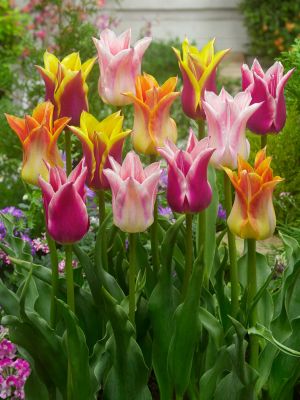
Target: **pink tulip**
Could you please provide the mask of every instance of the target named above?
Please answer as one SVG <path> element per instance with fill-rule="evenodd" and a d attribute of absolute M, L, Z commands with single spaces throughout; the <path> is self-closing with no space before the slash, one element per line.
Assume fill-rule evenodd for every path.
<path fill-rule="evenodd" d="M 105 169 L 103 172 L 109 181 L 112 192 L 112 203 L 114 219 L 114 224 L 119 227 L 122 231 L 133 233 L 145 231 L 153 222 L 153 211 L 161 172 L 159 162 L 153 163 L 144 169 L 139 157 L 132 151 L 126 155 L 122 165 L 118 164 L 111 156 L 110 161 L 112 169 Z"/>
<path fill-rule="evenodd" d="M 250 105 L 251 101 L 251 94 L 248 92 L 240 92 L 234 98 L 223 88 L 218 96 L 213 92 L 205 92 L 203 104 L 203 108 L 205 112 L 208 126 L 209 145 L 216 149 L 211 158 L 211 163 L 217 168 L 224 166 L 234 169 L 237 167 L 238 154 L 247 161 L 250 151 L 250 146 L 245 133 L 247 121 L 256 111 L 261 105 L 261 103 Z"/>
<path fill-rule="evenodd" d="M 48 184 L 40 175 L 39 180 L 39 184 L 42 190 L 43 200 L 45 212 L 47 229 L 54 240 L 62 244 L 72 244 L 82 239 L 89 229 L 89 220 L 85 202 L 86 195 L 84 186 L 87 174 L 87 169 L 84 165 L 84 160 L 82 160 L 67 178 L 65 171 L 59 167 L 52 167 L 49 171 L 50 178 Z"/>
<path fill-rule="evenodd" d="M 111 29 L 106 29 L 100 33 L 100 40 L 93 38 L 96 47 L 98 52 L 98 58 L 100 71 L 100 75 L 98 87 L 100 97 L 106 103 L 117 106 L 121 106 L 132 103 L 132 99 L 121 94 L 129 91 L 135 93 L 135 81 L 137 76 L 141 74 L 141 66 L 142 58 L 152 39 L 150 37 L 146 37 L 136 42 L 133 48 L 130 47 L 131 33 L 130 29 L 117 36 Z"/>
<path fill-rule="evenodd" d="M 170 206 L 175 212 L 184 213 L 194 213 L 199 212 L 206 208 L 210 203 L 212 195 L 212 191 L 209 183 L 207 179 L 207 170 L 209 161 L 215 149 L 209 147 L 208 137 L 198 141 L 193 131 L 190 130 L 186 151 L 178 149 L 174 143 L 169 140 L 166 141 L 165 147 L 158 148 L 158 152 L 166 159 L 169 165 L 168 170 L 168 176 L 167 199 Z"/>
<path fill-rule="evenodd" d="M 284 68 L 280 62 L 275 62 L 265 73 L 256 59 L 255 59 L 250 71 L 249 66 L 244 64 L 242 67 L 242 89 L 248 91 L 252 94 L 252 103 L 264 102 L 262 106 L 255 112 L 248 122 L 248 128 L 255 133 L 263 135 L 269 133 L 278 133 L 284 126 L 286 119 L 286 109 L 284 95 L 284 88 L 294 69 L 289 70 L 284 76 L 283 74 Z"/>

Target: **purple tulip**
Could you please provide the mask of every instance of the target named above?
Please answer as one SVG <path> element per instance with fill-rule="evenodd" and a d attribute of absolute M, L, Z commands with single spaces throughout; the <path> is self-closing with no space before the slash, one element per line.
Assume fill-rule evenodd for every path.
<path fill-rule="evenodd" d="M 158 152 L 166 159 L 169 165 L 168 172 L 168 176 L 167 199 L 170 206 L 175 212 L 184 213 L 192 213 L 199 212 L 206 208 L 210 203 L 212 195 L 212 191 L 209 183 L 207 179 L 207 170 L 210 159 L 215 149 L 208 146 L 208 137 L 198 141 L 193 131 L 191 129 L 186 150 L 186 151 L 178 149 L 174 143 L 168 140 L 164 148 L 158 148 Z"/>
<path fill-rule="evenodd" d="M 65 171 L 59 167 L 52 167 L 49 171 L 50 178 L 49 183 L 39 176 L 39 184 L 42 190 L 44 206 L 46 218 L 47 229 L 54 240 L 62 244 L 72 244 L 82 239 L 89 229 L 89 220 L 85 202 L 86 195 L 85 188 L 85 182 L 87 175 L 87 169 L 84 165 L 84 160 L 82 160 L 67 178 Z"/>
<path fill-rule="evenodd" d="M 252 104 L 256 103 L 263 102 L 262 106 L 252 115 L 248 122 L 248 128 L 255 133 L 263 135 L 270 133 L 277 133 L 284 127 L 286 119 L 286 108 L 284 96 L 284 88 L 294 69 L 289 70 L 285 75 L 283 74 L 284 70 L 283 65 L 279 62 L 275 62 L 265 73 L 256 59 L 255 59 L 250 71 L 249 66 L 244 64 L 241 69 L 242 73 L 242 86 L 243 90 L 250 91 L 252 98 Z"/>

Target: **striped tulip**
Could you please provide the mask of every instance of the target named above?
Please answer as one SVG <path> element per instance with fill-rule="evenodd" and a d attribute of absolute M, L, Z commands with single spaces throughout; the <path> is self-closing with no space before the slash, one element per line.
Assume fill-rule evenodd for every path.
<path fill-rule="evenodd" d="M 203 106 L 206 116 L 207 121 L 209 142 L 210 146 L 216 149 L 211 158 L 211 164 L 218 169 L 224 166 L 234 169 L 237 167 L 237 163 L 238 155 L 247 160 L 250 152 L 250 146 L 246 136 L 246 125 L 248 120 L 256 111 L 261 105 L 261 103 L 250 105 L 251 101 L 251 94 L 248 92 L 240 92 L 233 98 L 223 87 L 219 96 L 212 92 L 205 92 Z"/>
<path fill-rule="evenodd" d="M 262 106 L 255 112 L 248 122 L 249 129 L 255 133 L 263 135 L 270 133 L 277 133 L 284 127 L 286 119 L 286 108 L 284 96 L 284 88 L 294 69 L 289 70 L 285 75 L 283 65 L 279 62 L 275 62 L 265 73 L 256 59 L 255 58 L 251 70 L 245 63 L 242 67 L 242 86 L 243 90 L 250 91 L 252 98 L 252 103 L 263 102 Z"/>
<path fill-rule="evenodd" d="M 132 151 L 126 155 L 122 165 L 118 164 L 111 156 L 110 159 L 112 169 L 105 169 L 104 172 L 110 184 L 112 192 L 112 203 L 114 220 L 114 224 L 123 231 L 131 233 L 144 232 L 154 221 L 153 213 L 161 171 L 159 162 L 153 163 L 144 169 L 139 157 Z"/>
<path fill-rule="evenodd" d="M 57 145 L 57 141 L 60 134 L 63 130 L 70 119 L 66 117 L 54 120 L 53 116 L 54 110 L 54 106 L 49 102 L 45 102 L 38 105 L 34 110 L 32 116 L 26 115 L 24 119 L 10 115 L 6 115 L 7 120 L 12 130 L 16 133 L 20 140 L 23 148 L 23 163 L 21 175 L 23 180 L 34 185 L 38 185 L 38 178 L 40 174 L 46 180 L 48 180 L 49 172 L 45 162 L 52 166 L 62 166 L 63 164 Z"/>
<path fill-rule="evenodd" d="M 124 140 L 131 130 L 122 131 L 123 117 L 119 111 L 109 116 L 100 122 L 91 114 L 84 112 L 81 114 L 80 123 L 80 129 L 72 125 L 70 128 L 74 134 L 78 137 L 82 144 L 83 151 L 87 168 L 87 185 L 92 189 L 96 191 L 111 188 L 108 181 L 103 173 L 103 169 L 111 167 L 109 156 L 112 156 L 117 162 L 121 163 L 122 157 L 122 151 Z"/>
<path fill-rule="evenodd" d="M 47 229 L 52 238 L 59 243 L 64 244 L 72 244 L 82 239 L 89 229 L 89 219 L 85 203 L 86 195 L 84 186 L 87 174 L 87 170 L 84 164 L 84 160 L 82 160 L 67 178 L 65 171 L 59 167 L 55 167 L 49 168 L 49 172 L 50 178 L 48 183 L 41 177 L 39 177 L 39 184 L 42 191 L 45 213 Z"/>
<path fill-rule="evenodd" d="M 181 213 L 196 213 L 202 211 L 210 204 L 212 196 L 212 191 L 207 178 L 207 170 L 210 159 L 215 149 L 209 147 L 208 137 L 198 141 L 193 131 L 190 130 L 186 151 L 180 150 L 170 141 L 166 141 L 165 147 L 157 148 L 160 155 L 165 158 L 169 165 L 168 170 L 168 175 L 167 198 L 169 204 L 173 211 Z"/>
<path fill-rule="evenodd" d="M 134 124 L 132 136 L 133 144 L 136 151 L 143 154 L 153 155 L 157 154 L 157 146 L 163 146 L 166 139 L 176 142 L 177 138 L 177 129 L 175 121 L 170 116 L 170 108 L 175 99 L 181 94 L 174 91 L 176 86 L 177 81 L 177 77 L 171 77 L 160 87 L 154 77 L 145 73 L 143 76 L 138 76 L 136 80 L 135 93 L 125 93 L 127 97 L 131 98 L 134 104 Z"/>
<path fill-rule="evenodd" d="M 273 177 L 273 172 L 270 167 L 271 157 L 266 157 L 266 147 L 257 153 L 253 167 L 240 157 L 238 160 L 238 171 L 234 172 L 228 168 L 224 168 L 232 183 L 236 191 L 234 203 L 230 214 L 227 220 L 229 229 L 236 235 L 244 239 L 250 239 L 263 240 L 273 235 L 276 224 L 276 218 L 272 200 L 272 194 L 275 187 L 282 179 L 278 176 Z"/>
<path fill-rule="evenodd" d="M 44 68 L 40 66 L 36 66 L 37 69 L 44 81 L 46 93 L 45 94 L 45 99 L 51 101 L 55 106 L 55 117 L 71 117 L 71 124 L 78 125 L 81 113 L 88 110 L 88 101 L 87 97 L 88 89 L 86 82 L 87 77 L 91 70 L 97 58 L 91 58 L 82 64 L 79 53 L 72 53 L 67 56 L 60 62 L 55 55 L 46 51 L 44 55 Z"/>
<path fill-rule="evenodd" d="M 146 37 L 136 42 L 134 46 L 130 48 L 131 34 L 131 30 L 129 29 L 118 36 L 110 29 L 104 29 L 100 35 L 100 39 L 93 38 L 96 47 L 98 52 L 98 58 L 100 71 L 100 75 L 98 87 L 99 95 L 105 103 L 117 106 L 122 106 L 131 103 L 131 99 L 122 95 L 125 92 L 134 92 L 136 78 L 141 72 L 141 65 L 143 56 L 149 45 L 152 39 L 150 37 Z"/>
<path fill-rule="evenodd" d="M 182 57 L 179 50 L 173 48 L 179 62 L 179 66 L 182 74 L 183 82 L 183 88 L 181 97 L 183 112 L 189 117 L 196 120 L 205 118 L 202 103 L 205 90 L 216 92 L 216 70 L 219 64 L 230 49 L 223 50 L 215 53 L 214 48 L 214 39 L 209 42 L 200 50 L 189 44 L 188 39 L 185 39 L 182 44 Z"/>

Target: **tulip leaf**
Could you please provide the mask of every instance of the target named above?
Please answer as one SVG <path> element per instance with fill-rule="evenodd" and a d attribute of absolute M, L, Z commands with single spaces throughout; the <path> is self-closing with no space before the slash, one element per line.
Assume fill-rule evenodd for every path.
<path fill-rule="evenodd" d="M 203 325 L 205 328 L 209 333 L 213 339 L 218 349 L 222 344 L 224 339 L 224 335 L 223 328 L 218 319 L 214 317 L 211 313 L 201 306 L 198 311 L 198 316 L 200 325 Z"/>
<path fill-rule="evenodd" d="M 175 325 L 170 344 L 168 355 L 168 368 L 171 379 L 175 387 L 176 395 L 183 396 L 188 387 L 190 380 L 193 358 L 199 335 L 198 322 L 198 313 L 204 270 L 202 260 L 202 252 L 194 263 L 193 272 L 189 284 L 186 297 L 183 303 L 180 304 L 176 310 L 174 318 L 175 320 Z"/>
<path fill-rule="evenodd" d="M 165 238 L 162 244 L 162 252 L 165 256 L 158 278 L 158 282 L 151 295 L 149 301 L 149 310 L 153 333 L 152 356 L 152 361 L 160 392 L 160 396 L 161 400 L 167 400 L 171 398 L 173 388 L 167 370 L 167 363 L 168 351 L 173 330 L 174 322 L 173 316 L 176 308 L 178 305 L 180 296 L 179 292 L 172 283 L 172 276 L 170 267 L 172 263 L 172 253 L 176 242 L 177 234 L 184 220 L 184 216 L 176 221 L 168 230 Z"/>
<path fill-rule="evenodd" d="M 18 317 L 20 316 L 20 307 L 18 298 L 15 294 L 15 293 L 8 289 L 1 279 L 0 280 L 0 303 L 1 309 L 2 307 L 6 314 L 11 315 Z"/>
<path fill-rule="evenodd" d="M 112 367 L 108 373 L 104 388 L 104 398 L 111 400 L 151 400 L 151 395 L 147 385 L 149 372 L 144 360 L 142 352 L 134 337 L 135 333 L 134 329 L 125 311 L 105 289 L 103 289 L 105 299 L 106 307 L 113 332 L 114 340 L 110 342 L 111 346 L 107 349 L 113 356 L 113 360 Z"/>
<path fill-rule="evenodd" d="M 66 325 L 66 332 L 65 339 L 68 358 L 68 363 L 71 375 L 72 389 L 72 400 L 92 399 L 92 392 L 91 388 L 92 384 L 95 385 L 95 376 L 90 374 L 89 361 L 89 354 L 84 333 L 79 326 L 78 321 L 75 315 L 64 302 L 58 300 L 58 305 Z"/>

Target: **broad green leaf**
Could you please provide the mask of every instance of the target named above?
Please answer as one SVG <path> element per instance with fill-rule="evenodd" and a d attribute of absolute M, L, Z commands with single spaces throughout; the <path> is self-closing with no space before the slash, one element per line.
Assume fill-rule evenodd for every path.
<path fill-rule="evenodd" d="M 20 315 L 20 309 L 19 300 L 15 293 L 8 289 L 1 279 L 0 280 L 0 305 L 4 310 L 6 314 L 15 315 L 13 316 L 19 317 Z"/>
<path fill-rule="evenodd" d="M 198 313 L 199 323 L 203 325 L 209 333 L 213 339 L 218 349 L 223 343 L 224 335 L 223 328 L 218 319 L 214 317 L 211 313 L 202 307 L 200 307 L 198 311 Z"/>

